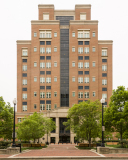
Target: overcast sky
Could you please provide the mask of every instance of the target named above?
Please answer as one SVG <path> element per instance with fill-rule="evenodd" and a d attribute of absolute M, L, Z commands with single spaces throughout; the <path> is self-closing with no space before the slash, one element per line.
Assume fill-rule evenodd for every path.
<path fill-rule="evenodd" d="M 31 25 L 30 20 L 38 20 L 38 4 L 54 4 L 55 9 L 70 9 L 75 10 L 75 4 L 92 4 L 91 13 L 91 20 L 99 20 L 98 35 L 98 40 L 113 40 L 113 89 L 115 89 L 119 86 L 122 85 L 128 88 L 128 6 L 128 0 L 69 0 L 63 0 L 65 1 L 57 0 L 0 0 L 0 32 L 1 30 L 0 39 L 0 96 L 3 96 L 5 102 L 9 102 L 12 104 L 13 99 L 17 97 L 16 89 L 17 85 L 17 61 L 16 40 L 31 40 Z"/>

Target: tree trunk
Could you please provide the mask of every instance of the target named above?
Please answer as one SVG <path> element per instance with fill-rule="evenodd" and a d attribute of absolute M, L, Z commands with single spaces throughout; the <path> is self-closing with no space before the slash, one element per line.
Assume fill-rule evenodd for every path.
<path fill-rule="evenodd" d="M 35 140 L 34 138 L 34 142 L 35 144 Z"/>
<path fill-rule="evenodd" d="M 91 149 L 91 138 L 89 134 L 89 146 Z"/>

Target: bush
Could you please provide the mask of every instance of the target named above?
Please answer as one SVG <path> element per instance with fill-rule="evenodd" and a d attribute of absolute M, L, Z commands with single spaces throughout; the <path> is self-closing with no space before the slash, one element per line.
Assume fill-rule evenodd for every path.
<path fill-rule="evenodd" d="M 5 149 L 10 146 L 12 142 L 10 141 L 0 141 L 0 149 Z"/>
<path fill-rule="evenodd" d="M 104 142 L 119 142 L 119 140 L 104 140 Z M 99 140 L 98 143 L 101 143 L 103 141 Z"/>
<path fill-rule="evenodd" d="M 128 148 L 128 141 L 122 140 L 124 141 L 120 141 L 119 140 L 118 145 L 120 145 L 121 148 Z"/>

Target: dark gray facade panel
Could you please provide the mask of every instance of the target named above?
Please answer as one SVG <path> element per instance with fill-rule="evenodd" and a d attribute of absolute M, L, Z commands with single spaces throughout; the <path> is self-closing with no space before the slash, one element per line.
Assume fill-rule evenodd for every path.
<path fill-rule="evenodd" d="M 56 16 L 56 20 L 60 20 L 60 25 L 69 25 L 69 21 L 72 20 L 74 20 L 74 16 Z"/>

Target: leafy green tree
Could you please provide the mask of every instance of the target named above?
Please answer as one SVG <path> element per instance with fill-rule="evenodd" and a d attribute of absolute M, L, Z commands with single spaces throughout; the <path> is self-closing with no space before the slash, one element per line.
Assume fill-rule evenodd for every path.
<path fill-rule="evenodd" d="M 89 100 L 88 101 L 79 103 L 80 104 L 75 104 L 74 106 L 69 109 L 67 119 L 68 117 L 68 121 L 63 124 L 66 125 L 67 129 L 71 129 L 76 135 L 77 140 L 82 140 L 80 141 L 87 140 L 88 140 L 90 148 L 91 146 L 91 138 L 95 138 L 99 136 L 100 128 L 100 126 L 98 122 L 100 118 L 101 108 L 101 103 L 97 100 L 93 102 Z"/>
<path fill-rule="evenodd" d="M 120 134 L 120 138 L 122 142 L 122 139 L 127 137 L 128 138 L 126 135 L 127 135 L 128 131 L 128 91 L 124 89 L 126 88 L 122 86 L 120 86 L 115 90 L 113 90 L 113 94 L 110 99 L 111 100 L 109 104 L 109 107 L 105 110 L 104 115 L 104 122 L 106 130 L 106 131 L 117 132 Z"/>
<path fill-rule="evenodd" d="M 3 97 L 0 97 L 0 138 L 8 139 L 12 139 L 12 134 L 13 130 L 12 132 L 13 126 L 13 109 L 10 104 L 11 103 L 7 103 L 7 105 L 4 101 Z"/>

